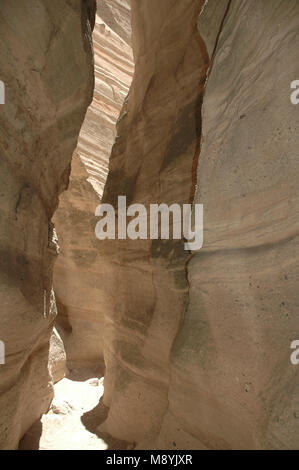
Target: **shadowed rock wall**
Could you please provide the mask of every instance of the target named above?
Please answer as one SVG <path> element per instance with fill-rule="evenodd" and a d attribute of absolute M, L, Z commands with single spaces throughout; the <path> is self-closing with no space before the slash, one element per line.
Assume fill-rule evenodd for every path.
<path fill-rule="evenodd" d="M 0 336 L 6 347 L 6 364 L 0 366 L 0 449 L 14 449 L 23 434 L 47 409 L 52 397 L 52 379 L 48 371 L 49 344 L 56 312 L 55 299 L 52 288 L 52 270 L 56 252 L 55 235 L 51 219 L 58 204 L 58 194 L 67 188 L 71 160 L 86 110 L 92 98 L 93 82 L 93 63 L 91 37 L 95 11 L 95 1 L 28 0 L 24 3 L 16 0 L 3 0 L 0 6 L 0 63 L 1 77 L 6 87 L 6 103 L 0 107 L 0 322 Z"/>

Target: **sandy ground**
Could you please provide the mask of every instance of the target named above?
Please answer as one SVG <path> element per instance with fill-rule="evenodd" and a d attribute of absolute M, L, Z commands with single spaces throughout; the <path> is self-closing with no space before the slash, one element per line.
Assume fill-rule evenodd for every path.
<path fill-rule="evenodd" d="M 19 450 L 92 450 L 121 449 L 126 449 L 126 443 L 114 440 L 110 436 L 101 435 L 97 432 L 97 428 L 107 415 L 107 410 L 100 400 L 104 392 L 103 378 L 94 377 L 85 380 L 72 378 L 64 378 L 55 385 L 55 395 L 52 404 L 48 413 L 42 416 L 41 420 L 34 424 L 21 441 Z"/>

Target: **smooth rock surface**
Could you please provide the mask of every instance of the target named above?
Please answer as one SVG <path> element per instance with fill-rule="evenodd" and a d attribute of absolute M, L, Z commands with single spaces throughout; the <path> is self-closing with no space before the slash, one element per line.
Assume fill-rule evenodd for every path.
<path fill-rule="evenodd" d="M 232 0 L 225 5 L 209 0 L 199 17 L 202 2 L 189 0 L 183 2 L 135 0 L 132 4 L 133 40 L 136 70 L 129 96 L 118 125 L 118 139 L 113 149 L 103 201 L 116 205 L 117 195 L 126 194 L 128 203 L 181 203 L 192 200 L 204 204 L 204 244 L 201 251 L 192 253 L 190 259 L 179 242 L 165 241 L 104 241 L 98 243 L 105 269 L 106 328 L 104 337 L 106 366 L 104 402 L 110 408 L 108 419 L 100 428 L 121 439 L 125 438 L 140 448 L 177 449 L 298 449 L 298 379 L 299 369 L 290 362 L 290 342 L 298 337 L 298 138 L 298 108 L 290 102 L 290 83 L 299 77 L 298 56 L 299 5 L 297 1 Z"/>
<path fill-rule="evenodd" d="M 299 74 L 298 54 L 299 44 L 299 3 L 295 1 L 247 1 L 232 0 L 220 34 L 213 64 L 208 78 L 203 101 L 203 127 L 202 146 L 197 170 L 198 184 L 195 201 L 204 204 L 204 246 L 188 263 L 189 301 L 184 323 L 173 349 L 168 411 L 164 419 L 158 442 L 159 446 L 169 445 L 174 439 L 180 448 L 195 447 L 199 441 L 211 449 L 299 449 L 299 369 L 290 362 L 290 343 L 299 336 L 298 315 L 299 296 L 298 285 L 299 252 L 298 247 L 299 213 L 298 182 L 298 143 L 299 109 L 290 102 L 290 84 Z"/>
<path fill-rule="evenodd" d="M 91 1 L 29 0 L 25 2 L 10 0 L 0 3 L 0 65 L 1 77 L 6 87 L 6 101 L 0 108 L 0 303 L 0 338 L 6 345 L 6 362 L 0 368 L 0 449 L 15 449 L 24 432 L 47 410 L 53 394 L 52 381 L 48 368 L 50 338 L 56 313 L 55 297 L 52 288 L 52 270 L 57 248 L 51 218 L 58 204 L 58 194 L 67 187 L 71 159 L 86 110 L 92 98 L 93 82 L 93 71 L 91 31 L 94 21 L 95 2 Z"/>
<path fill-rule="evenodd" d="M 205 80 L 208 57 L 197 30 L 197 20 L 202 2 L 187 1 L 181 2 L 170 1 L 132 1 L 133 48 L 136 61 L 134 76 L 128 99 L 123 108 L 117 127 L 118 138 L 112 150 L 108 177 L 102 202 L 113 204 L 116 208 L 118 195 L 126 195 L 128 205 L 134 202 L 146 204 L 159 202 L 172 203 L 188 203 L 194 191 L 195 164 L 200 142 L 200 111 L 203 87 Z M 169 359 L 174 339 L 181 326 L 188 290 L 185 268 L 189 253 L 183 249 L 183 241 L 151 240 L 106 240 L 97 242 L 105 272 L 102 281 L 103 285 L 106 319 L 104 338 L 104 348 L 106 366 L 104 404 L 110 407 L 108 419 L 100 428 L 116 437 L 133 443 L 149 442 L 157 433 L 168 404 L 169 373 Z"/>
<path fill-rule="evenodd" d="M 51 408 L 23 439 L 23 448 L 62 449 L 150 448 L 154 449 L 299 449 L 299 368 L 290 363 L 290 343 L 298 337 L 298 252 L 299 201 L 298 196 L 298 108 L 291 103 L 291 82 L 299 78 L 298 57 L 299 5 L 297 0 L 132 0 L 132 42 L 136 68 L 128 98 L 124 100 L 133 72 L 128 0 L 100 0 L 95 32 L 96 90 L 73 157 L 69 191 L 59 198 L 61 205 L 56 218 L 61 255 L 55 269 L 55 296 L 52 287 L 52 267 L 58 249 L 57 238 L 51 222 L 61 191 L 67 187 L 71 160 L 84 114 L 91 99 L 93 79 L 91 49 L 91 31 L 95 2 L 69 0 L 62 5 L 58 0 L 17 2 L 12 0 L 0 4 L 0 77 L 7 86 L 7 104 L 0 107 L 0 305 L 0 338 L 6 345 L 6 365 L 0 365 L 0 449 L 16 448 L 21 435 L 48 409 L 53 392 L 50 371 L 59 378 L 64 367 L 64 357 L 48 349 L 58 306 L 58 329 L 62 331 L 73 381 L 65 378 L 56 385 L 57 394 Z M 126 195 L 128 205 L 134 203 L 199 203 L 204 205 L 204 244 L 199 252 L 184 251 L 184 240 L 96 240 L 94 230 L 97 219 L 93 212 L 101 199 L 117 207 L 117 196 Z M 103 392 L 102 375 L 79 367 L 102 366 L 103 352 L 106 366 L 104 398 L 97 403 Z"/>
<path fill-rule="evenodd" d="M 104 273 L 95 233 L 96 219 L 94 215 L 96 208 L 100 203 L 108 171 L 109 157 L 116 133 L 115 125 L 130 85 L 134 67 L 131 47 L 101 18 L 101 14 L 111 7 L 110 2 L 99 2 L 93 38 L 95 58 L 95 87 L 93 100 L 87 112 L 80 134 L 76 151 L 73 157 L 70 184 L 67 192 L 61 194 L 59 207 L 55 215 L 55 224 L 59 238 L 60 254 L 55 265 L 54 274 L 54 285 L 58 306 L 58 322 L 61 328 L 66 350 L 68 365 L 72 367 L 93 366 L 103 361 L 103 335 L 105 307 L 103 303 L 103 280 Z M 117 20 L 118 24 L 120 15 L 123 19 L 123 27 L 130 38 L 130 9 L 119 10 Z M 115 16 L 113 21 L 104 15 L 114 28 Z"/>

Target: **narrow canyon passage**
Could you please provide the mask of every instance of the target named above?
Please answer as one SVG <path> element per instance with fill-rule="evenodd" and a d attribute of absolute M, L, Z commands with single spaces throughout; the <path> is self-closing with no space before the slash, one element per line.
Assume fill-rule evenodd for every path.
<path fill-rule="evenodd" d="M 86 367 L 82 369 L 74 369 L 64 378 L 59 380 L 54 386 L 54 396 L 49 410 L 31 427 L 20 441 L 19 450 L 121 450 L 132 449 L 132 444 L 116 439 L 100 430 L 99 426 L 107 418 L 108 410 L 103 404 L 102 399 L 104 391 L 104 378 L 100 369 L 90 369 Z"/>
<path fill-rule="evenodd" d="M 111 437 L 97 431 L 99 424 L 106 419 L 108 410 L 100 401 L 104 391 L 104 363 L 102 338 L 104 326 L 104 315 L 100 315 L 100 307 L 102 298 L 101 273 L 97 270 L 101 262 L 96 250 L 94 229 L 95 223 L 94 213 L 97 206 L 101 201 L 108 172 L 110 152 L 116 136 L 116 123 L 130 86 L 134 70 L 131 42 L 131 23 L 129 3 L 124 1 L 122 5 L 98 1 L 94 28 L 92 37 L 93 41 L 95 80 L 93 100 L 88 109 L 80 132 L 76 150 L 73 155 L 68 190 L 60 195 L 59 206 L 54 217 L 55 229 L 58 236 L 59 254 L 54 266 L 53 281 L 57 307 L 57 314 L 54 331 L 51 338 L 50 355 L 51 372 L 54 379 L 54 397 L 49 411 L 29 429 L 21 441 L 19 450 L 74 450 L 79 449 L 86 450 L 126 449 L 128 443 Z"/>
<path fill-rule="evenodd" d="M 86 426 L 82 423 L 82 417 L 86 413 L 95 408 L 103 394 L 103 388 L 102 381 L 95 377 L 87 380 L 76 380 L 73 376 L 71 379 L 65 378 L 56 383 L 54 387 L 55 393 L 50 409 L 47 413 L 42 416 L 41 420 L 35 423 L 25 435 L 20 443 L 19 450 L 105 450 L 109 447 L 105 441 L 87 429 L 92 423 Z M 96 416 L 93 423 L 95 427 L 99 417 Z"/>
<path fill-rule="evenodd" d="M 299 449 L 299 367 L 295 349 L 299 344 L 299 243 L 298 149 L 299 103 L 299 0 L 45 0 L 4 0 L 0 1 L 0 137 L 0 450 L 135 450 L 165 450 L 170 451 Z"/>
<path fill-rule="evenodd" d="M 73 158 L 68 190 L 60 196 L 59 206 L 54 217 L 54 221 L 58 235 L 60 252 L 54 268 L 53 282 L 58 310 L 56 325 L 63 340 L 69 367 L 96 366 L 103 361 L 103 335 L 105 307 L 103 303 L 102 263 L 95 234 L 95 210 L 101 201 L 108 172 L 110 152 L 116 136 L 116 123 L 131 83 L 134 69 L 131 41 L 130 13 L 129 4 L 124 2 L 121 11 L 124 31 L 120 31 L 123 37 L 119 36 L 114 22 L 107 13 L 107 8 L 111 8 L 110 2 L 98 2 L 93 36 L 95 84 L 93 100 L 87 111 Z M 106 15 L 109 25 L 105 22 Z"/>

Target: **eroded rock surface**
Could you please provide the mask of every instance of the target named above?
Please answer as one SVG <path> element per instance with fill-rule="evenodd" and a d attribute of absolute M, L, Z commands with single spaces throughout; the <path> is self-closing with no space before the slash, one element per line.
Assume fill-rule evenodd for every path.
<path fill-rule="evenodd" d="M 117 195 L 126 194 L 128 203 L 185 202 L 195 195 L 195 202 L 204 204 L 204 247 L 189 258 L 180 243 L 151 241 L 112 241 L 98 242 L 106 266 L 104 283 L 106 300 L 105 358 L 107 366 L 104 401 L 110 408 L 108 418 L 102 428 L 120 439 L 125 438 L 143 448 L 203 448 L 222 449 L 299 448 L 298 431 L 298 369 L 290 363 L 290 342 L 298 337 L 298 172 L 298 109 L 290 102 L 290 83 L 298 77 L 298 52 L 299 6 L 297 1 L 232 0 L 228 2 L 207 1 L 201 18 L 199 14 L 203 2 L 190 0 L 184 2 L 135 0 L 132 4 L 133 40 L 136 68 L 133 84 L 118 127 L 119 138 L 113 149 L 103 201 L 116 205 Z M 202 93 L 207 67 L 209 68 L 201 110 Z M 201 115 L 203 124 L 201 150 L 198 145 L 201 134 Z"/>
<path fill-rule="evenodd" d="M 106 448 L 105 444 L 84 431 L 78 418 L 95 433 L 130 442 L 129 448 L 174 449 L 298 449 L 299 368 L 290 363 L 290 342 L 298 338 L 298 135 L 298 108 L 290 102 L 290 82 L 299 78 L 298 59 L 299 4 L 297 0 L 132 0 L 133 47 L 136 69 L 128 99 L 123 102 L 102 201 L 117 206 L 117 196 L 125 195 L 128 203 L 200 203 L 204 205 L 204 246 L 199 252 L 185 252 L 183 240 L 96 240 L 94 211 L 102 196 L 115 123 L 128 88 L 132 71 L 128 2 L 124 0 L 98 1 L 99 12 L 94 39 L 96 55 L 96 90 L 74 154 L 69 192 L 61 197 L 61 208 L 56 218 L 61 252 L 54 278 L 59 320 L 70 364 L 75 366 L 100 364 L 104 350 L 106 367 L 104 400 L 97 406 L 99 381 L 95 378 L 75 388 L 66 379 L 57 385 L 84 396 L 87 385 L 95 410 L 80 409 L 63 393 L 44 418 L 45 432 L 41 448 L 73 447 Z M 49 365 L 55 380 L 61 376 L 60 360 L 64 362 L 63 354 L 49 361 L 49 344 L 57 308 L 52 283 L 52 268 L 58 244 L 51 220 L 61 191 L 67 187 L 71 158 L 92 89 L 91 30 L 95 4 L 91 1 L 12 1 L 0 3 L 1 67 L 7 88 L 7 103 L 0 108 L 1 249 L 0 268 L 0 339 L 6 343 L 6 365 L 0 367 L 0 448 L 15 448 L 24 431 L 48 408 L 53 393 Z M 64 428 L 71 432 L 64 442 Z"/>
<path fill-rule="evenodd" d="M 253 448 L 299 449 L 298 407 L 299 403 L 299 369 L 290 362 L 290 342 L 298 337 L 298 270 L 299 252 L 298 248 L 299 204 L 297 185 L 298 177 L 298 108 L 290 102 L 290 83 L 299 75 L 298 54 L 299 5 L 297 1 L 251 2 L 232 0 L 221 30 L 203 101 L 203 138 L 197 173 L 199 187 L 194 201 L 204 203 L 204 247 L 188 264 L 189 300 L 184 323 L 173 349 L 168 412 L 165 416 L 158 445 L 164 445 L 174 440 L 180 445 L 194 447 L 200 441 L 210 448 L 240 449 Z"/>
<path fill-rule="evenodd" d="M 60 335 L 56 328 L 54 328 L 50 340 L 49 363 L 49 367 L 52 378 L 54 383 L 55 383 L 63 379 L 67 372 L 66 361 L 66 356 L 64 344 Z"/>
<path fill-rule="evenodd" d="M 197 30 L 197 20 L 202 2 L 155 1 L 132 1 L 133 43 L 136 69 L 128 100 L 123 107 L 117 128 L 118 138 L 113 148 L 103 200 L 117 207 L 117 195 L 127 196 L 127 204 L 138 203 L 188 203 L 194 190 L 195 164 L 199 148 L 201 99 L 208 61 L 208 55 Z M 156 435 L 168 404 L 168 394 L 170 373 L 169 360 L 173 342 L 181 325 L 188 292 L 188 285 L 184 266 L 190 254 L 184 250 L 182 241 L 138 240 L 110 240 L 97 242 L 105 272 L 103 277 L 106 324 L 104 337 L 106 366 L 104 404 L 110 407 L 108 419 L 101 429 L 118 438 L 133 442 L 146 441 Z"/>
<path fill-rule="evenodd" d="M 0 6 L 0 63 L 1 77 L 6 87 L 6 103 L 0 107 L 0 275 L 0 337 L 6 347 L 6 363 L 0 366 L 0 449 L 15 449 L 22 434 L 47 410 L 52 397 L 52 380 L 48 370 L 49 344 L 56 312 L 55 299 L 52 288 L 52 268 L 56 253 L 55 236 L 51 219 L 58 204 L 58 194 L 67 187 L 72 154 L 76 145 L 79 132 L 87 107 L 91 101 L 93 88 L 93 69 L 91 31 L 94 21 L 95 3 L 91 0 L 86 1 L 72 0 L 65 2 L 58 0 L 30 0 L 23 2 L 16 0 L 4 0 Z"/>
<path fill-rule="evenodd" d="M 115 25 L 111 18 L 105 16 L 106 9 L 114 6 L 109 2 L 98 2 L 98 8 L 93 36 L 95 59 L 95 87 L 93 101 L 87 112 L 80 134 L 77 149 L 73 158 L 69 189 L 60 198 L 59 208 L 55 215 L 55 223 L 59 239 L 60 255 L 55 265 L 54 286 L 58 304 L 58 321 L 61 327 L 66 350 L 69 367 L 79 367 L 96 365 L 103 361 L 103 333 L 105 306 L 103 302 L 103 279 L 105 275 L 95 235 L 95 209 L 100 203 L 108 171 L 108 163 L 116 132 L 115 126 L 123 102 L 128 92 L 133 72 L 132 48 L 112 29 Z M 116 23 L 121 24 L 129 39 L 131 34 L 130 27 L 130 10 L 126 8 L 119 11 Z M 103 12 L 105 21 L 100 17 Z M 121 23 L 118 16 L 123 18 Z"/>

